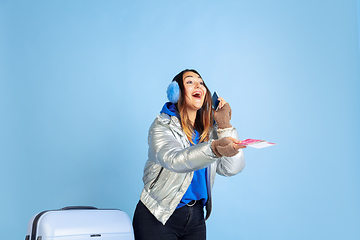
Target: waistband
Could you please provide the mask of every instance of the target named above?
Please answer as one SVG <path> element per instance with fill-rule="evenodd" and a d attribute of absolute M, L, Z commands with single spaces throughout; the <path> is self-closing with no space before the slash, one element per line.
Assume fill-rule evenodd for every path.
<path fill-rule="evenodd" d="M 191 201 L 184 206 L 186 206 L 190 207 L 199 206 L 203 207 L 201 200 L 193 200 Z"/>

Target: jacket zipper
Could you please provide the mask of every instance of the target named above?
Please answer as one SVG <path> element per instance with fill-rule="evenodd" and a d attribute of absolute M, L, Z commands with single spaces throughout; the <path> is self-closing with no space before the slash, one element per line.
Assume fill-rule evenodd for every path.
<path fill-rule="evenodd" d="M 212 196 L 211 179 L 211 165 L 209 165 L 206 170 L 207 170 L 207 174 L 206 179 L 207 187 L 208 199 L 206 203 L 206 212 L 205 221 L 209 218 L 211 213 L 212 207 Z"/>
<path fill-rule="evenodd" d="M 155 179 L 151 184 L 149 188 L 151 190 L 159 179 L 160 176 L 164 168 L 162 167 L 160 171 Z"/>

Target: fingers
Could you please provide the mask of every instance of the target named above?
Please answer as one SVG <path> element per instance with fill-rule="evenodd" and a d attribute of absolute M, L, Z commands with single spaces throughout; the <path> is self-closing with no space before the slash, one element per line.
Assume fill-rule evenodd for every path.
<path fill-rule="evenodd" d="M 238 150 L 232 147 L 230 143 L 229 145 L 223 146 L 218 146 L 217 149 L 219 153 L 223 156 L 230 157 L 235 156 L 238 152 Z"/>
<path fill-rule="evenodd" d="M 234 149 L 238 150 L 241 149 L 246 148 L 246 146 L 244 145 L 238 144 L 234 144 Z"/>
<path fill-rule="evenodd" d="M 244 145 L 239 144 L 241 143 L 241 141 L 231 137 L 226 137 L 234 143 L 233 145 L 234 149 L 238 150 L 241 149 L 246 148 L 246 146 Z"/>
<path fill-rule="evenodd" d="M 228 139 L 237 144 L 241 143 L 241 141 L 236 139 L 232 137 L 227 137 Z"/>
<path fill-rule="evenodd" d="M 221 109 L 227 102 L 221 97 L 219 97 L 218 100 L 220 101 L 219 105 L 219 109 Z"/>

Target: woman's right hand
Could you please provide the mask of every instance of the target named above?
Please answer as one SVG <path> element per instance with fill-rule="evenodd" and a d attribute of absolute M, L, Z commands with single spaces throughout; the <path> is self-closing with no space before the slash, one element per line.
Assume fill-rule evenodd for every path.
<path fill-rule="evenodd" d="M 240 143 L 240 141 L 234 138 L 230 137 L 225 137 L 220 139 L 212 141 L 212 148 L 214 153 L 219 157 L 225 156 L 226 157 L 231 157 L 236 155 L 239 151 L 239 149 L 244 148 L 246 148 L 246 146 L 238 144 Z"/>

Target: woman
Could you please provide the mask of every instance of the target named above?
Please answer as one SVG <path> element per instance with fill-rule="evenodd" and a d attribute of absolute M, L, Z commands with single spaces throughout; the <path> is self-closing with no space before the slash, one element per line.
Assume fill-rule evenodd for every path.
<path fill-rule="evenodd" d="M 144 187 L 135 211 L 133 221 L 135 240 L 161 239 L 171 240 L 183 239 L 192 239 L 197 240 L 206 239 L 206 231 L 205 220 L 210 216 L 211 208 L 211 191 L 216 173 L 225 176 L 232 176 L 242 171 L 245 165 L 242 148 L 239 143 L 236 129 L 230 125 L 231 113 L 231 108 L 221 97 L 218 111 L 214 112 L 210 93 L 198 71 L 186 69 L 175 76 L 168 89 L 168 97 L 171 102 L 166 103 L 161 111 L 161 115 L 156 118 L 150 127 L 148 141 L 149 146 L 148 159 L 145 165 L 143 179 Z M 206 217 L 204 218 L 204 205 L 206 209 Z"/>

